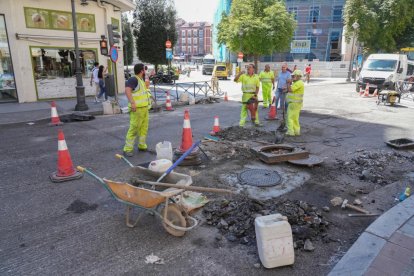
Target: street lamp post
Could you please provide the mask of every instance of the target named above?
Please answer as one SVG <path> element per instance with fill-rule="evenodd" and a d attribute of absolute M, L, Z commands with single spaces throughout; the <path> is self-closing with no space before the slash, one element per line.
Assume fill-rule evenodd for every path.
<path fill-rule="evenodd" d="M 355 41 L 355 34 L 358 28 L 359 28 L 359 24 L 356 22 L 355 21 L 352 25 L 353 29 L 353 37 L 351 49 L 351 53 L 349 67 L 348 76 L 346 80 L 348 82 L 350 82 L 351 81 L 352 67 L 354 57 L 353 56 L 353 52 Z"/>
<path fill-rule="evenodd" d="M 239 49 L 240 47 L 240 53 L 242 50 L 242 41 L 243 31 L 241 28 L 239 31 L 240 40 L 240 44 Z M 242 63 L 241 61 L 239 65 L 240 71 L 238 72 L 240 72 L 242 68 L 241 69 Z"/>
<path fill-rule="evenodd" d="M 82 74 L 80 64 L 80 57 L 78 41 L 77 26 L 76 14 L 75 9 L 75 0 L 71 0 L 72 14 L 72 18 L 74 38 L 75 52 L 75 64 L 76 86 L 76 91 L 77 103 L 75 107 L 75 111 L 85 111 L 89 109 L 89 108 L 85 101 L 85 88 L 83 85 Z"/>
<path fill-rule="evenodd" d="M 169 31 L 171 27 L 169 23 L 168 22 L 165 26 L 165 28 L 167 32 L 167 42 L 169 39 Z M 171 63 L 169 59 L 167 61 L 167 66 L 168 64 L 167 69 L 167 75 L 170 76 L 170 69 Z"/>
<path fill-rule="evenodd" d="M 125 60 L 124 64 L 125 63 L 127 68 L 126 69 L 127 75 L 129 78 L 129 69 L 128 64 L 129 66 L 128 57 L 128 48 L 127 41 L 128 41 L 127 37 L 123 37 L 124 48 L 125 56 Z"/>

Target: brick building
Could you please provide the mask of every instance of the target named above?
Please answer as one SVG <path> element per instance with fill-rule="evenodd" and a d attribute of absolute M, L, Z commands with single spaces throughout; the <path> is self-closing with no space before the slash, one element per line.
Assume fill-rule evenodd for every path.
<path fill-rule="evenodd" d="M 178 34 L 178 39 L 176 44 L 174 47 L 174 60 L 192 61 L 196 61 L 202 59 L 202 57 L 208 54 L 212 54 L 212 27 L 211 23 L 205 22 L 187 22 L 182 19 L 178 19 L 176 22 L 176 27 Z"/>

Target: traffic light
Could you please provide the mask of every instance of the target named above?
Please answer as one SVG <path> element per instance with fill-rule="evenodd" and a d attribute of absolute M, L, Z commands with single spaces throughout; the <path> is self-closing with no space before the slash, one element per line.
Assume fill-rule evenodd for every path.
<path fill-rule="evenodd" d="M 119 27 L 111 24 L 109 24 L 107 25 L 108 33 L 108 41 L 110 46 L 112 46 L 120 42 L 121 35 L 117 32 L 118 28 Z"/>
<path fill-rule="evenodd" d="M 101 36 L 100 45 L 100 51 L 101 55 L 107 56 L 108 54 L 108 47 L 106 38 L 103 34 L 103 36 Z"/>

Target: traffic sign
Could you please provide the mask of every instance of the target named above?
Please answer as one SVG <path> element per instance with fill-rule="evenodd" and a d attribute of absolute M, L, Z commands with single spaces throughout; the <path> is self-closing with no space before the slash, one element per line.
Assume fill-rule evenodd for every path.
<path fill-rule="evenodd" d="M 165 44 L 166 48 L 171 48 L 172 45 L 170 40 L 167 40 Z"/>
<path fill-rule="evenodd" d="M 243 59 L 244 56 L 242 52 L 239 52 L 238 54 L 238 58 L 241 59 Z"/>
<path fill-rule="evenodd" d="M 116 63 L 118 59 L 118 50 L 116 46 L 112 46 L 110 49 L 110 57 L 112 61 L 112 62 Z"/>
<path fill-rule="evenodd" d="M 167 60 L 171 60 L 173 59 L 173 55 L 172 50 L 171 48 L 167 48 L 166 51 L 166 58 Z"/>

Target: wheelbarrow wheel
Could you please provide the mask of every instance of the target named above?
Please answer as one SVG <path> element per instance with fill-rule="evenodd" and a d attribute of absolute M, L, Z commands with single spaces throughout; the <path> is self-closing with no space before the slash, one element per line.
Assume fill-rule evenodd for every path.
<path fill-rule="evenodd" d="M 182 227 L 186 227 L 186 220 L 178 206 L 175 204 L 168 204 L 167 214 L 166 219 L 172 224 L 176 226 Z M 185 231 L 175 229 L 168 225 L 163 221 L 163 223 L 162 221 L 163 226 L 168 233 L 174 236 L 180 237 L 184 235 Z M 161 211 L 161 215 L 164 216 L 164 214 L 165 206 Z"/>

